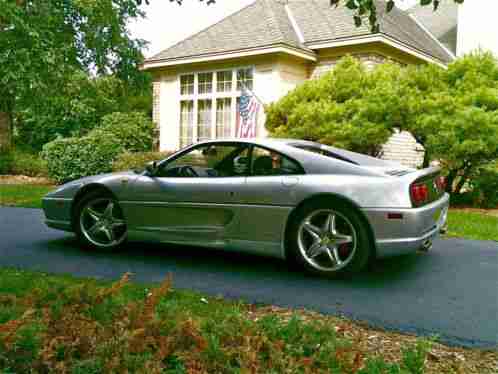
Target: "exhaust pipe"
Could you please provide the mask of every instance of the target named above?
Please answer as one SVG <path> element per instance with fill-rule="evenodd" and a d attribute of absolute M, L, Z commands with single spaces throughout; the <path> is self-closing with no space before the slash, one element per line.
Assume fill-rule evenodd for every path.
<path fill-rule="evenodd" d="M 431 249 L 432 245 L 432 241 L 429 239 L 428 239 L 421 245 L 423 246 L 419 249 L 422 250 L 420 251 L 427 252 Z"/>

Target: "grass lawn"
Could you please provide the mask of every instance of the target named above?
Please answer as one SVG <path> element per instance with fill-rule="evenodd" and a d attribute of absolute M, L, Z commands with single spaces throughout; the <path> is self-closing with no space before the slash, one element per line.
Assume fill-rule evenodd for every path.
<path fill-rule="evenodd" d="M 54 189 L 54 186 L 18 184 L 0 184 L 0 206 L 14 206 L 32 208 L 41 208 L 41 199 L 45 194 Z"/>
<path fill-rule="evenodd" d="M 450 209 L 448 217 L 448 224 L 449 228 L 447 236 L 481 240 L 493 240 L 498 241 L 498 216 L 496 216 L 479 212 L 473 212 L 461 211 L 454 209 Z"/>
<path fill-rule="evenodd" d="M 354 373 L 358 374 L 495 373 L 498 353 L 446 347 L 433 341 L 419 339 L 415 337 L 375 330 L 347 320 L 302 310 L 296 311 L 281 308 L 228 301 L 218 297 L 209 297 L 194 292 L 175 290 L 169 278 L 159 285 L 140 285 L 130 282 L 128 274 L 113 284 L 93 280 L 0 268 L 0 372 L 6 372 L 129 373 Z"/>

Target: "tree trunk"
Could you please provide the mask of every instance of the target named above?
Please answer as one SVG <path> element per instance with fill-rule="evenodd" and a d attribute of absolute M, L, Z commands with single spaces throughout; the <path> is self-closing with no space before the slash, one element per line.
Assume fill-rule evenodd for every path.
<path fill-rule="evenodd" d="M 12 145 L 12 123 L 10 114 L 6 112 L 0 112 L 0 152 L 6 152 L 10 150 Z"/>
<path fill-rule="evenodd" d="M 453 192 L 453 184 L 455 179 L 457 175 L 457 170 L 450 170 L 448 175 L 446 179 L 447 181 L 446 192 L 450 194 Z"/>
<path fill-rule="evenodd" d="M 464 171 L 462 175 L 455 188 L 455 193 L 460 193 L 469 176 L 472 169 L 469 167 L 467 167 Z"/>

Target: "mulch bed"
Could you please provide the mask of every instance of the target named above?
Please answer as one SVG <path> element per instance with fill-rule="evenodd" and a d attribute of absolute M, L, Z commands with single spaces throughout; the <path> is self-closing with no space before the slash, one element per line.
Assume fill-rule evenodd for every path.
<path fill-rule="evenodd" d="M 25 184 L 26 185 L 53 185 L 56 183 L 48 178 L 42 177 L 31 177 L 20 175 L 0 175 L 0 184 L 15 185 Z"/>

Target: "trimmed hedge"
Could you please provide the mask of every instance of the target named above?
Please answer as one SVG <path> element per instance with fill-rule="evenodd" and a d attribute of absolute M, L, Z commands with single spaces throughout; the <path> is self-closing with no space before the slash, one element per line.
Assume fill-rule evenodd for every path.
<path fill-rule="evenodd" d="M 100 126 L 93 130 L 86 137 L 58 139 L 46 144 L 43 148 L 42 155 L 43 159 L 47 161 L 49 176 L 57 182 L 62 183 L 87 176 L 110 172 L 113 170 L 113 162 L 124 152 L 143 152 L 152 150 L 153 142 L 154 125 L 144 114 L 137 112 L 130 113 L 113 113 L 104 117 Z"/>
<path fill-rule="evenodd" d="M 112 163 L 117 156 L 124 151 L 123 147 L 118 139 L 107 136 L 98 137 L 94 136 L 88 136 L 80 138 L 74 138 L 58 139 L 46 144 L 43 148 L 42 157 L 47 161 L 49 174 L 52 179 L 59 183 L 63 183 L 87 176 L 104 173 L 112 171 Z"/>
<path fill-rule="evenodd" d="M 123 171 L 130 170 L 143 169 L 148 162 L 155 161 L 159 161 L 164 159 L 172 153 L 166 152 L 134 152 L 136 153 L 125 152 L 116 159 L 113 164 L 113 171 Z"/>

